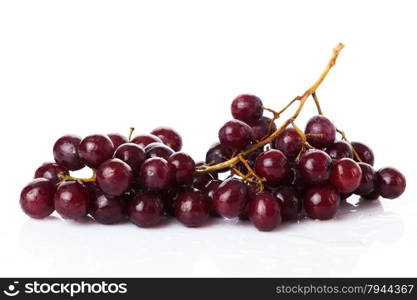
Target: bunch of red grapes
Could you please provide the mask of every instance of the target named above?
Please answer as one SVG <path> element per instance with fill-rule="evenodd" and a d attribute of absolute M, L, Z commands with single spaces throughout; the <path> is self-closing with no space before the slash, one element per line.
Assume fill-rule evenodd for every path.
<path fill-rule="evenodd" d="M 35 179 L 26 186 L 21 193 L 20 204 L 25 213 L 34 218 L 45 218 L 55 210 L 65 219 L 80 220 L 89 215 L 99 223 L 113 224 L 128 220 L 141 227 L 156 226 L 167 217 L 175 217 L 186 226 L 197 227 L 206 223 L 210 217 L 216 217 L 248 219 L 261 231 L 271 231 L 283 221 L 298 220 L 306 215 L 312 219 L 327 220 L 334 217 L 341 203 L 353 194 L 361 196 L 362 201 L 375 200 L 381 197 L 389 199 L 397 198 L 404 192 L 406 185 L 405 177 L 395 168 L 387 167 L 374 171 L 374 152 L 363 143 L 336 140 L 337 129 L 331 121 L 322 115 L 313 116 L 308 122 L 303 133 L 294 125 L 284 129 L 269 144 L 260 143 L 276 131 L 275 120 L 263 115 L 265 110 L 262 101 L 254 95 L 241 95 L 232 101 L 231 110 L 234 119 L 224 124 L 219 131 L 219 141 L 208 150 L 205 163 L 196 163 L 188 154 L 181 152 L 182 140 L 179 134 L 170 128 L 158 128 L 147 134 L 137 136 L 130 140 L 120 134 L 92 135 L 82 139 L 74 135 L 67 135 L 58 139 L 52 148 L 55 162 L 44 164 L 35 171 Z M 72 177 L 68 172 L 81 169 L 86 166 L 94 170 L 94 177 L 85 179 Z"/>

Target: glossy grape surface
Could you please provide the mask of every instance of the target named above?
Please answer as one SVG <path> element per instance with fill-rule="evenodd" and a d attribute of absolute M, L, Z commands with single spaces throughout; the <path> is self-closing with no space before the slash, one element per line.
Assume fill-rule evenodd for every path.
<path fill-rule="evenodd" d="M 296 220 L 302 208 L 302 199 L 298 192 L 291 186 L 280 186 L 274 193 L 277 200 L 280 204 L 282 216 L 282 220 L 285 221 Z"/>
<path fill-rule="evenodd" d="M 302 139 L 301 137 L 294 128 L 290 127 L 290 128 L 285 129 L 275 140 L 273 145 L 275 149 L 278 149 L 288 157 L 291 158 L 295 158 L 300 152 L 302 148 Z"/>
<path fill-rule="evenodd" d="M 396 169 L 391 167 L 381 168 L 377 173 L 377 187 L 380 194 L 383 198 L 394 199 L 400 196 L 405 191 L 406 185 L 406 180 L 403 174 Z"/>
<path fill-rule="evenodd" d="M 304 208 L 309 217 L 313 219 L 326 220 L 333 218 L 336 213 L 340 203 L 340 196 L 336 188 L 329 184 L 323 185 L 317 185 L 310 188 L 306 191 L 304 198 Z"/>
<path fill-rule="evenodd" d="M 54 210 L 54 201 L 55 187 L 53 183 L 48 180 L 44 178 L 35 179 L 25 186 L 21 193 L 20 198 L 20 205 L 23 211 L 29 216 L 33 218 L 40 219 L 44 218 L 50 215 Z"/>
<path fill-rule="evenodd" d="M 97 192 L 93 197 L 90 197 L 90 215 L 99 223 L 108 225 L 113 224 L 119 223 L 125 219 L 126 215 L 126 205 L 125 200 L 121 197 L 115 197 L 109 196 L 101 192 Z"/>
<path fill-rule="evenodd" d="M 252 128 L 255 140 L 259 141 L 265 138 L 270 134 L 277 129 L 275 122 L 273 122 L 271 127 L 271 119 L 267 117 L 263 116 L 258 120 L 247 123 Z"/>
<path fill-rule="evenodd" d="M 281 209 L 277 199 L 272 193 L 268 192 L 261 192 L 263 193 L 258 193 L 250 200 L 249 207 L 249 218 L 256 228 L 261 231 L 270 231 L 274 229 L 282 222 Z"/>
<path fill-rule="evenodd" d="M 196 165 L 193 159 L 187 154 L 183 152 L 176 152 L 169 157 L 168 163 L 171 168 L 175 182 L 178 184 L 187 184 L 192 183 L 194 177 L 195 171 L 195 167 Z"/>
<path fill-rule="evenodd" d="M 68 175 L 70 175 L 69 174 L 68 170 L 64 167 L 61 166 L 56 163 L 44 163 L 43 165 L 38 168 L 35 172 L 34 178 L 45 178 L 51 181 L 51 183 L 56 184 L 60 181 L 60 179 L 59 174 Z"/>
<path fill-rule="evenodd" d="M 175 212 L 176 217 L 180 222 L 189 227 L 197 227 L 201 226 L 208 220 L 209 216 L 209 205 L 208 200 L 203 192 L 199 191 L 194 191 L 188 190 L 179 195 L 176 205 Z"/>
<path fill-rule="evenodd" d="M 255 165 L 255 171 L 261 178 L 265 178 L 267 182 L 272 185 L 275 185 L 281 182 L 287 177 L 290 170 L 287 158 L 282 152 L 278 150 L 273 149 L 262 153 L 256 158 Z"/>
<path fill-rule="evenodd" d="M 160 157 L 166 159 L 164 160 L 168 160 L 171 155 L 175 153 L 174 152 L 170 147 L 161 143 L 151 143 L 144 148 L 146 155 L 147 158 Z"/>
<path fill-rule="evenodd" d="M 99 134 L 91 135 L 84 138 L 79 145 L 78 149 L 80 157 L 83 163 L 91 168 L 96 169 L 104 162 L 109 159 L 113 157 L 114 151 L 115 150 L 112 142 L 109 137 Z"/>
<path fill-rule="evenodd" d="M 336 160 L 344 158 L 351 158 L 352 160 L 353 156 L 352 147 L 347 142 L 343 141 L 337 141 L 332 144 L 326 148 L 326 151 L 332 159 L 336 159 Z"/>
<path fill-rule="evenodd" d="M 114 158 L 117 158 L 123 161 L 129 165 L 136 174 L 138 174 L 139 170 L 146 158 L 146 155 L 144 149 L 138 145 L 134 143 L 125 143 L 120 146 L 116 149 L 114 154 Z"/>
<path fill-rule="evenodd" d="M 168 163 L 165 159 L 157 157 L 147 159 L 143 164 L 142 164 L 139 175 L 141 183 L 147 188 L 151 190 L 161 190 L 165 189 L 169 187 L 172 181 L 173 177 L 172 171 Z"/>
<path fill-rule="evenodd" d="M 147 192 L 136 195 L 130 202 L 128 206 L 128 214 L 131 221 L 135 224 L 140 227 L 149 227 L 154 226 L 161 222 L 163 215 L 163 202 L 157 194 L 153 192 Z"/>
<path fill-rule="evenodd" d="M 114 158 L 116 159 L 111 159 L 101 164 L 96 173 L 96 177 L 97 183 L 100 189 L 104 192 L 109 195 L 116 196 L 120 196 L 126 192 L 129 191 L 132 186 L 133 182 L 133 172 L 131 167 L 120 159 Z"/>
<path fill-rule="evenodd" d="M 263 105 L 261 100 L 257 97 L 253 95 L 244 94 L 238 96 L 232 101 L 231 108 L 232 116 L 236 119 L 240 120 L 244 122 L 253 122 L 260 119 L 263 113 Z"/>
<path fill-rule="evenodd" d="M 359 162 L 361 163 L 358 163 L 362 171 L 362 175 L 360 184 L 354 192 L 355 194 L 360 195 L 367 195 L 374 191 L 376 183 L 376 173 L 371 165 L 365 163 Z"/>
<path fill-rule="evenodd" d="M 373 166 L 374 164 L 375 159 L 374 154 L 371 148 L 365 144 L 364 143 L 356 142 L 352 142 L 351 144 L 354 149 L 361 159 L 361 161 L 370 165 Z"/>
<path fill-rule="evenodd" d="M 65 135 L 56 141 L 53 147 L 53 152 L 54 158 L 57 164 L 66 168 L 69 170 L 78 170 L 84 167 L 84 163 L 82 163 L 79 153 L 78 148 L 81 141 L 81 137 L 74 135 Z"/>
<path fill-rule="evenodd" d="M 136 136 L 130 141 L 133 143 L 137 144 L 141 147 L 144 148 L 148 145 L 152 143 L 163 143 L 163 141 L 158 137 L 152 134 L 143 134 L 141 135 Z"/>
<path fill-rule="evenodd" d="M 233 150 L 219 143 L 214 143 L 209 149 L 206 154 L 206 158 L 205 160 L 206 164 L 211 164 L 209 165 L 217 164 L 221 163 L 229 159 L 233 156 Z M 219 172 L 223 172 L 227 171 L 227 168 L 217 171 Z"/>
<path fill-rule="evenodd" d="M 180 135 L 174 129 L 166 127 L 160 127 L 155 129 L 150 133 L 160 138 L 164 144 L 165 144 L 172 149 L 177 152 L 181 150 L 182 148 L 182 139 Z"/>
<path fill-rule="evenodd" d="M 321 115 L 317 115 L 312 117 L 307 123 L 305 130 L 305 134 L 312 136 L 307 136 L 307 141 L 313 146 L 320 149 L 325 148 L 329 146 L 334 142 L 336 134 L 336 128 L 330 120 L 325 117 Z"/>
<path fill-rule="evenodd" d="M 248 125 L 238 120 L 233 120 L 224 124 L 222 128 L 219 131 L 219 140 L 222 145 L 231 149 L 240 150 L 247 146 L 254 141 L 254 134 L 252 128 Z"/>
<path fill-rule="evenodd" d="M 243 210 L 245 206 L 247 199 L 247 186 L 240 180 L 234 178 L 230 178 L 221 183 L 217 189 L 214 193 L 213 200 L 214 206 L 218 214 L 224 217 L 229 218 L 233 218 L 238 216 Z"/>
<path fill-rule="evenodd" d="M 337 188 L 339 192 L 347 194 L 347 193 L 351 193 L 356 190 L 359 186 L 361 182 L 362 175 L 362 171 L 360 167 L 356 162 L 349 158 L 344 158 L 334 162 L 332 170 L 330 176 L 330 182 Z"/>
<path fill-rule="evenodd" d="M 86 216 L 89 210 L 90 200 L 90 194 L 88 190 L 85 185 L 79 182 L 75 181 L 68 181 L 61 183 L 58 187 L 54 197 L 55 208 L 58 213 L 65 219 L 70 219 L 77 220 L 82 218 Z"/>
<path fill-rule="evenodd" d="M 114 149 L 116 149 L 121 145 L 129 142 L 127 138 L 123 135 L 116 133 L 110 133 L 112 134 L 107 134 L 107 135 L 113 143 Z"/>
<path fill-rule="evenodd" d="M 329 178 L 332 164 L 332 161 L 330 157 L 326 152 L 319 150 L 308 150 L 302 155 L 298 164 L 298 170 L 302 178 L 306 183 L 313 184 L 318 184 L 326 182 Z"/>

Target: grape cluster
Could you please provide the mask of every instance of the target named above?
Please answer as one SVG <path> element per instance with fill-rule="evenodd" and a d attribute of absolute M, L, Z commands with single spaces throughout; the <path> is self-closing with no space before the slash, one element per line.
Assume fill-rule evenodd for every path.
<path fill-rule="evenodd" d="M 304 132 L 294 125 L 285 128 L 269 144 L 259 143 L 278 130 L 275 124 L 278 114 L 271 118 L 264 116 L 265 109 L 261 100 L 254 95 L 241 95 L 233 100 L 231 107 L 233 119 L 225 123 L 219 130 L 219 142 L 214 144 L 207 152 L 205 162 L 197 163 L 187 154 L 181 151 L 183 138 L 173 129 L 163 127 L 155 129 L 149 134 L 139 135 L 129 139 L 120 134 L 92 135 L 83 138 L 73 135 L 67 135 L 58 139 L 52 148 L 55 162 L 44 164 L 36 170 L 34 178 L 21 192 L 20 203 L 24 213 L 34 218 L 45 218 L 55 210 L 65 219 L 79 220 L 89 215 L 101 224 L 115 224 L 127 219 L 141 227 L 157 226 L 165 217 L 175 217 L 186 226 L 197 227 L 207 222 L 210 217 L 238 218 L 251 221 L 258 230 L 271 231 L 282 222 L 296 220 L 306 215 L 312 219 L 327 220 L 334 217 L 341 202 L 353 194 L 360 195 L 364 201 L 377 199 L 381 197 L 392 199 L 399 197 L 405 190 L 406 180 L 398 170 L 390 167 L 374 170 L 374 153 L 367 145 L 357 142 L 348 142 L 344 135 L 342 140 L 336 140 L 337 129 L 329 119 L 322 115 L 313 116 L 307 123 Z M 71 172 L 85 167 L 95 170 L 92 178 L 82 179 L 69 176 Z"/>

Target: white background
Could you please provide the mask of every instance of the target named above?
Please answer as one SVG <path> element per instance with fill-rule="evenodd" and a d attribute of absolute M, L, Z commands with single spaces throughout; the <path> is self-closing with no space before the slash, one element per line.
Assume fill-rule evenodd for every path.
<path fill-rule="evenodd" d="M 13 1 L 0 1 L 0 120 L 1 124 L 0 203 L 0 276 L 417 276 L 416 159 L 416 84 L 417 56 L 415 1 L 102 1 Z M 208 146 L 216 140 L 218 128 L 231 117 L 229 110 L 231 100 L 240 93 L 253 93 L 262 98 L 265 105 L 278 109 L 295 96 L 302 93 L 318 76 L 328 59 L 332 49 L 339 41 L 346 44 L 338 62 L 318 92 L 325 113 L 354 140 L 366 142 L 374 149 L 377 166 L 393 165 L 407 176 L 408 187 L 401 199 L 386 200 L 353 208 L 343 208 L 334 221 L 308 221 L 284 225 L 272 233 L 260 233 L 249 224 L 217 221 L 198 229 L 185 228 L 174 220 L 152 229 L 142 229 L 130 224 L 111 226 L 66 222 L 56 217 L 41 221 L 31 220 L 21 212 L 18 202 L 20 192 L 40 164 L 52 159 L 51 147 L 57 138 L 66 133 L 85 135 L 93 133 L 127 132 L 130 126 L 135 125 L 138 133 L 148 132 L 157 126 L 166 125 L 176 128 L 183 136 L 185 150 L 198 160 L 202 159 Z M 315 112 L 310 102 L 300 118 L 299 127 Z"/>

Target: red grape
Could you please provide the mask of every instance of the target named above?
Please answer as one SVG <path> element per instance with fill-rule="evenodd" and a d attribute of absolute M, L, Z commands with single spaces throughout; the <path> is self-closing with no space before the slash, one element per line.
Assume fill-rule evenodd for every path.
<path fill-rule="evenodd" d="M 23 211 L 29 216 L 33 218 L 39 219 L 44 218 L 50 215 L 54 210 L 54 200 L 55 186 L 48 180 L 44 178 L 35 179 L 25 186 L 21 193 L 20 198 L 20 204 Z"/>
<path fill-rule="evenodd" d="M 160 138 L 164 144 L 171 148 L 175 151 L 180 151 L 182 147 L 182 139 L 181 137 L 174 129 L 165 127 L 160 127 L 155 129 L 150 133 Z"/>
<path fill-rule="evenodd" d="M 360 167 L 356 162 L 349 158 L 343 158 L 334 163 L 330 176 L 330 182 L 337 188 L 339 192 L 344 193 L 351 193 L 356 190 L 359 186 L 361 182 L 362 175 L 362 171 Z"/>
<path fill-rule="evenodd" d="M 305 210 L 309 217 L 313 219 L 326 220 L 333 218 L 336 213 L 340 203 L 340 196 L 335 187 L 334 187 L 329 184 L 323 185 L 317 185 L 312 187 L 307 190 L 304 199 L 304 206 Z"/>
<path fill-rule="evenodd" d="M 257 229 L 261 231 L 271 231 L 282 222 L 281 209 L 277 199 L 272 193 L 268 192 L 257 193 L 250 201 L 249 206 L 249 217 L 250 221 L 254 224 Z"/>
<path fill-rule="evenodd" d="M 240 95 L 233 100 L 231 106 L 231 111 L 234 118 L 246 122 L 253 122 L 260 119 L 263 113 L 263 105 L 261 100 L 257 97 L 253 95 L 244 94 Z"/>
<path fill-rule="evenodd" d="M 325 117 L 321 115 L 317 115 L 312 117 L 308 122 L 305 129 L 305 134 L 314 134 L 307 137 L 307 141 L 313 146 L 317 148 L 324 148 L 330 146 L 334 142 L 336 133 L 336 128 L 330 120 Z"/>

